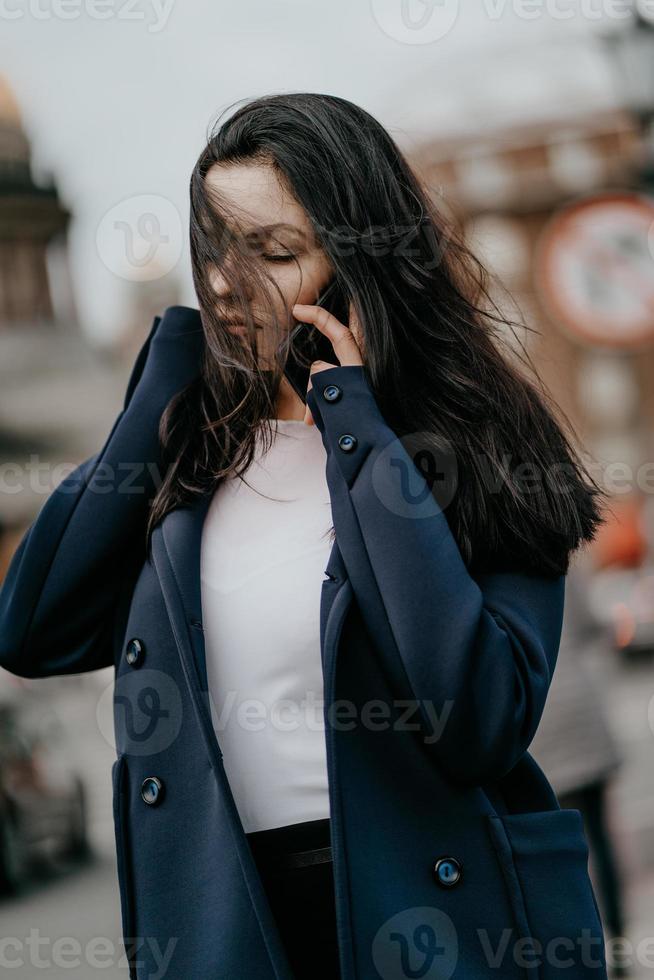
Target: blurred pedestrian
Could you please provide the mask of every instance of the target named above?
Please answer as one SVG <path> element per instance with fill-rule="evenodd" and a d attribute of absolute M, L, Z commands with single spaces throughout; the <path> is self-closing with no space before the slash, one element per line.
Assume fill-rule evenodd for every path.
<path fill-rule="evenodd" d="M 596 865 L 599 897 L 606 926 L 612 937 L 624 936 L 623 887 L 607 809 L 607 796 L 611 781 L 625 758 L 612 730 L 599 675 L 591 666 L 591 657 L 603 654 L 609 655 L 608 630 L 593 610 L 589 593 L 591 579 L 587 561 L 578 554 L 571 563 L 567 578 L 562 633 L 558 657 L 544 712 L 530 751 L 545 772 L 564 808 L 576 808 L 581 811 L 592 858 Z"/>

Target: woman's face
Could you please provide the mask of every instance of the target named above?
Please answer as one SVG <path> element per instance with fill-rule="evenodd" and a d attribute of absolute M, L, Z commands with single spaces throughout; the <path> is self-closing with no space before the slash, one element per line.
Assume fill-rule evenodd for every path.
<path fill-rule="evenodd" d="M 291 310 L 295 303 L 314 304 L 332 276 L 331 264 L 316 240 L 311 222 L 305 211 L 269 164 L 250 162 L 213 164 L 205 178 L 209 192 L 216 190 L 229 206 L 233 205 L 242 223 L 242 233 L 253 257 L 265 264 L 266 270 L 276 283 L 278 290 L 270 289 L 270 299 L 283 329 L 288 329 L 295 323 Z M 266 305 L 257 294 L 248 294 L 246 283 L 245 288 L 252 316 L 259 327 L 256 338 L 259 363 L 264 368 L 280 339 L 274 332 L 274 326 L 265 322 Z M 218 315 L 227 320 L 239 320 L 238 309 L 228 283 L 219 269 L 214 269 L 209 281 L 216 294 Z M 234 334 L 244 334 L 245 327 L 241 325 L 229 328 Z"/>

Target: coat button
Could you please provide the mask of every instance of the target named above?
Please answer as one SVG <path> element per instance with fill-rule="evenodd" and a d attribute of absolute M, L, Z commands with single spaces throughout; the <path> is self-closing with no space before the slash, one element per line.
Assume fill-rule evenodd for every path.
<path fill-rule="evenodd" d="M 331 402 L 336 402 L 342 397 L 342 390 L 337 384 L 328 384 L 323 390 L 323 396 L 326 401 Z"/>
<path fill-rule="evenodd" d="M 139 667 L 143 661 L 145 653 L 145 647 L 143 641 L 136 637 L 129 640 L 126 646 L 126 659 L 129 665 L 133 667 Z"/>
<path fill-rule="evenodd" d="M 434 866 L 434 873 L 439 884 L 444 887 L 448 888 L 457 884 L 461 878 L 462 872 L 462 867 L 459 861 L 452 857 L 442 857 L 437 860 Z"/>
<path fill-rule="evenodd" d="M 356 437 L 350 434 L 344 434 L 339 437 L 338 444 L 342 451 L 347 452 L 353 451 L 357 445 L 357 441 Z"/>
<path fill-rule="evenodd" d="M 141 785 L 141 796 L 145 803 L 149 805 L 156 805 L 162 801 L 164 790 L 164 786 L 162 781 L 156 776 L 152 776 L 144 779 Z"/>

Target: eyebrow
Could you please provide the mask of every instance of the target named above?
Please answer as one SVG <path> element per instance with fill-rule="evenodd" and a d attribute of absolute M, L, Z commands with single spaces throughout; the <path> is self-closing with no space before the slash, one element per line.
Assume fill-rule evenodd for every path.
<path fill-rule="evenodd" d="M 270 234 L 273 232 L 281 230 L 288 230 L 296 233 L 304 239 L 306 236 L 304 230 L 298 226 L 287 223 L 274 223 L 272 224 L 264 225 L 250 231 L 245 234 L 245 238 L 249 238 L 260 235 L 263 232 Z"/>

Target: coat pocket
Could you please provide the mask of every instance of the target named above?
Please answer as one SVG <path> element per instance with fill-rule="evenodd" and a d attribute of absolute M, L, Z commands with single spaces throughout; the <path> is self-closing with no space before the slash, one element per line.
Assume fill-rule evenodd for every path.
<path fill-rule="evenodd" d="M 603 929 L 588 870 L 588 846 L 579 809 L 564 808 L 550 810 L 487 816 L 490 837 L 498 857 L 507 888 L 514 917 L 515 938 L 522 941 L 512 946 L 514 960 L 522 966 L 529 980 L 562 980 L 569 977 L 607 980 Z"/>
<path fill-rule="evenodd" d="M 120 755 L 112 765 L 113 810 L 117 867 L 121 909 L 123 939 L 125 946 L 125 953 L 129 962 L 129 980 L 137 980 L 136 966 L 132 961 L 131 949 L 135 944 L 134 929 L 135 925 L 134 910 L 134 894 L 131 862 L 128 846 L 127 777 L 127 771 L 124 756 Z"/>

